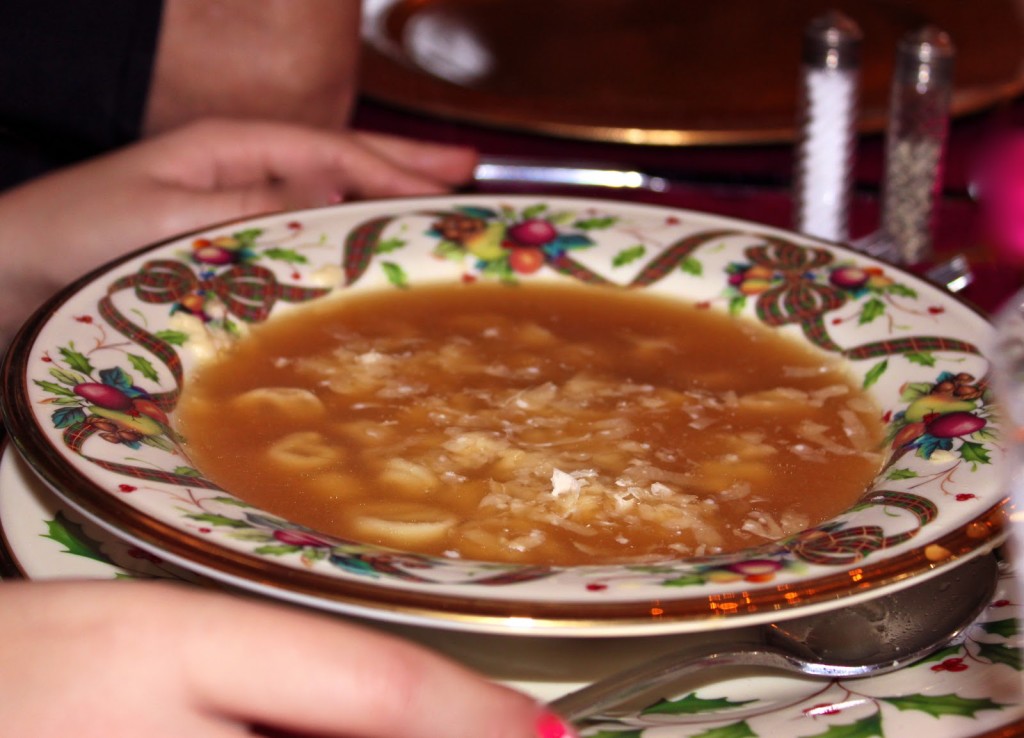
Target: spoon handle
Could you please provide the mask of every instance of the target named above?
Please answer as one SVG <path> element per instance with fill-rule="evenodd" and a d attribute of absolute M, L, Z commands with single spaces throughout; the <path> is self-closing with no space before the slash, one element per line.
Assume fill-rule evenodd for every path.
<path fill-rule="evenodd" d="M 668 685 L 684 676 L 712 667 L 723 666 L 762 666 L 798 672 L 803 672 L 804 662 L 799 658 L 767 644 L 763 640 L 752 638 L 725 647 L 720 643 L 669 653 L 625 671 L 597 681 L 554 700 L 548 705 L 567 721 L 576 722 Z"/>

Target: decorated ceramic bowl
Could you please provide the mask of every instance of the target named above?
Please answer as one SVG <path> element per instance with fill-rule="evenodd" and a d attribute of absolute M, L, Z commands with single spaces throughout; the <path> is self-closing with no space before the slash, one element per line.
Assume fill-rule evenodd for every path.
<path fill-rule="evenodd" d="M 840 606 L 902 586 L 991 549 L 1002 539 L 1004 446 L 987 381 L 991 326 L 981 315 L 928 282 L 844 248 L 768 227 L 686 211 L 597 200 L 507 196 L 463 196 L 355 204 L 258 218 L 156 245 L 94 272 L 57 295 L 15 338 L 4 368 L 3 418 L 17 448 L 37 473 L 69 506 L 122 539 L 198 574 L 261 594 L 333 611 L 386 620 L 482 632 L 593 636 L 669 633 L 757 623 Z M 840 358 L 883 411 L 887 432 L 884 467 L 852 508 L 822 524 L 741 552 L 636 565 L 536 566 L 435 557 L 339 539 L 253 507 L 210 481 L 193 465 L 173 428 L 176 402 L 195 367 L 245 333 L 245 328 L 342 290 L 416 289 L 417 284 L 491 280 L 514 285 L 551 279 L 642 291 L 754 320 Z M 512 247 L 479 252 L 443 224 L 462 223 L 507 230 L 527 221 L 545 223 L 546 238 L 524 255 Z M 129 397 L 134 422 L 111 433 L 83 385 Z M 958 401 L 947 406 L 932 400 L 953 388 Z M 928 424 L 916 418 L 928 403 Z"/>

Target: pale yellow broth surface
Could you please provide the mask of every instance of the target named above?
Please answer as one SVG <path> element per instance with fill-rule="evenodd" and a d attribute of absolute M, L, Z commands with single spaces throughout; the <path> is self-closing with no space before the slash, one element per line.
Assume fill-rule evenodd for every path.
<path fill-rule="evenodd" d="M 304 307 L 257 327 L 228 352 L 198 371 L 186 388 L 176 417 L 193 461 L 204 474 L 241 499 L 326 534 L 425 553 L 492 561 L 563 565 L 647 561 L 732 551 L 774 540 L 827 520 L 855 503 L 880 468 L 883 430 L 877 406 L 849 379 L 841 363 L 791 338 L 781 337 L 752 321 L 622 289 L 550 285 L 475 285 L 418 287 L 348 295 Z"/>

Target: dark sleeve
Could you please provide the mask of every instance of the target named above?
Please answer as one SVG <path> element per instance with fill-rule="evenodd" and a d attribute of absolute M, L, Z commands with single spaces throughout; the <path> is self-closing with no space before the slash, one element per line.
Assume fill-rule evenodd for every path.
<path fill-rule="evenodd" d="M 6 187 L 37 174 L 125 144 L 139 137 L 154 63 L 163 4 L 162 0 L 0 0 L 0 139 L 0 186 Z"/>

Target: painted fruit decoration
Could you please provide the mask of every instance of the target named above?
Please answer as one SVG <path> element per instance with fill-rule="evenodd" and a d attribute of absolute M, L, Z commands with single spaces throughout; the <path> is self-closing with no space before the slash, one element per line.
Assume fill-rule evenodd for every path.
<path fill-rule="evenodd" d="M 964 460 L 973 463 L 988 463 L 988 454 L 984 444 L 989 436 L 988 427 L 991 417 L 988 401 L 988 383 L 967 373 L 942 372 L 935 382 L 907 383 L 901 389 L 901 399 L 908 403 L 906 409 L 896 415 L 892 421 L 889 440 L 891 446 L 898 454 L 913 451 L 922 458 L 931 459 L 937 451 L 956 452 Z"/>
<path fill-rule="evenodd" d="M 248 229 L 228 235 L 220 236 L 213 238 L 198 238 L 193 241 L 190 257 L 197 264 L 209 267 L 215 267 L 252 261 L 257 257 L 254 248 L 256 238 L 262 233 L 262 229 Z"/>
<path fill-rule="evenodd" d="M 48 399 L 43 401 L 56 407 L 50 417 L 55 427 L 61 429 L 87 428 L 104 441 L 137 449 L 144 444 L 170 450 L 176 446 L 175 432 L 170 428 L 168 416 L 157 400 L 145 390 L 138 386 L 130 373 L 119 367 L 96 370 L 87 356 L 70 345 L 60 349 L 63 366 L 54 366 L 50 371 L 51 381 L 36 381 L 37 385 L 47 393 Z M 155 373 L 153 366 L 141 356 L 129 355 L 133 367 L 151 379 Z"/>
<path fill-rule="evenodd" d="M 435 255 L 456 260 L 472 259 L 469 276 L 487 275 L 513 281 L 517 275 L 531 275 L 567 251 L 592 246 L 595 242 L 585 233 L 592 229 L 609 227 L 615 220 L 610 218 L 581 218 L 574 214 L 550 212 L 546 205 L 539 204 L 519 211 L 509 208 L 498 210 L 474 207 L 462 207 L 440 216 L 433 224 L 428 234 L 441 240 L 435 250 Z"/>
<path fill-rule="evenodd" d="M 894 280 L 886 276 L 881 268 L 866 266 L 861 267 L 844 265 L 833 269 L 829 275 L 829 282 L 835 286 L 855 293 L 868 290 L 880 291 L 895 285 Z"/>
<path fill-rule="evenodd" d="M 168 417 L 160 407 L 143 391 L 136 387 L 123 388 L 101 383 L 87 382 L 74 386 L 74 392 L 88 403 L 83 408 L 86 415 L 84 422 L 96 430 L 100 438 L 106 441 L 137 447 L 144 439 L 163 435 L 167 429 Z"/>

